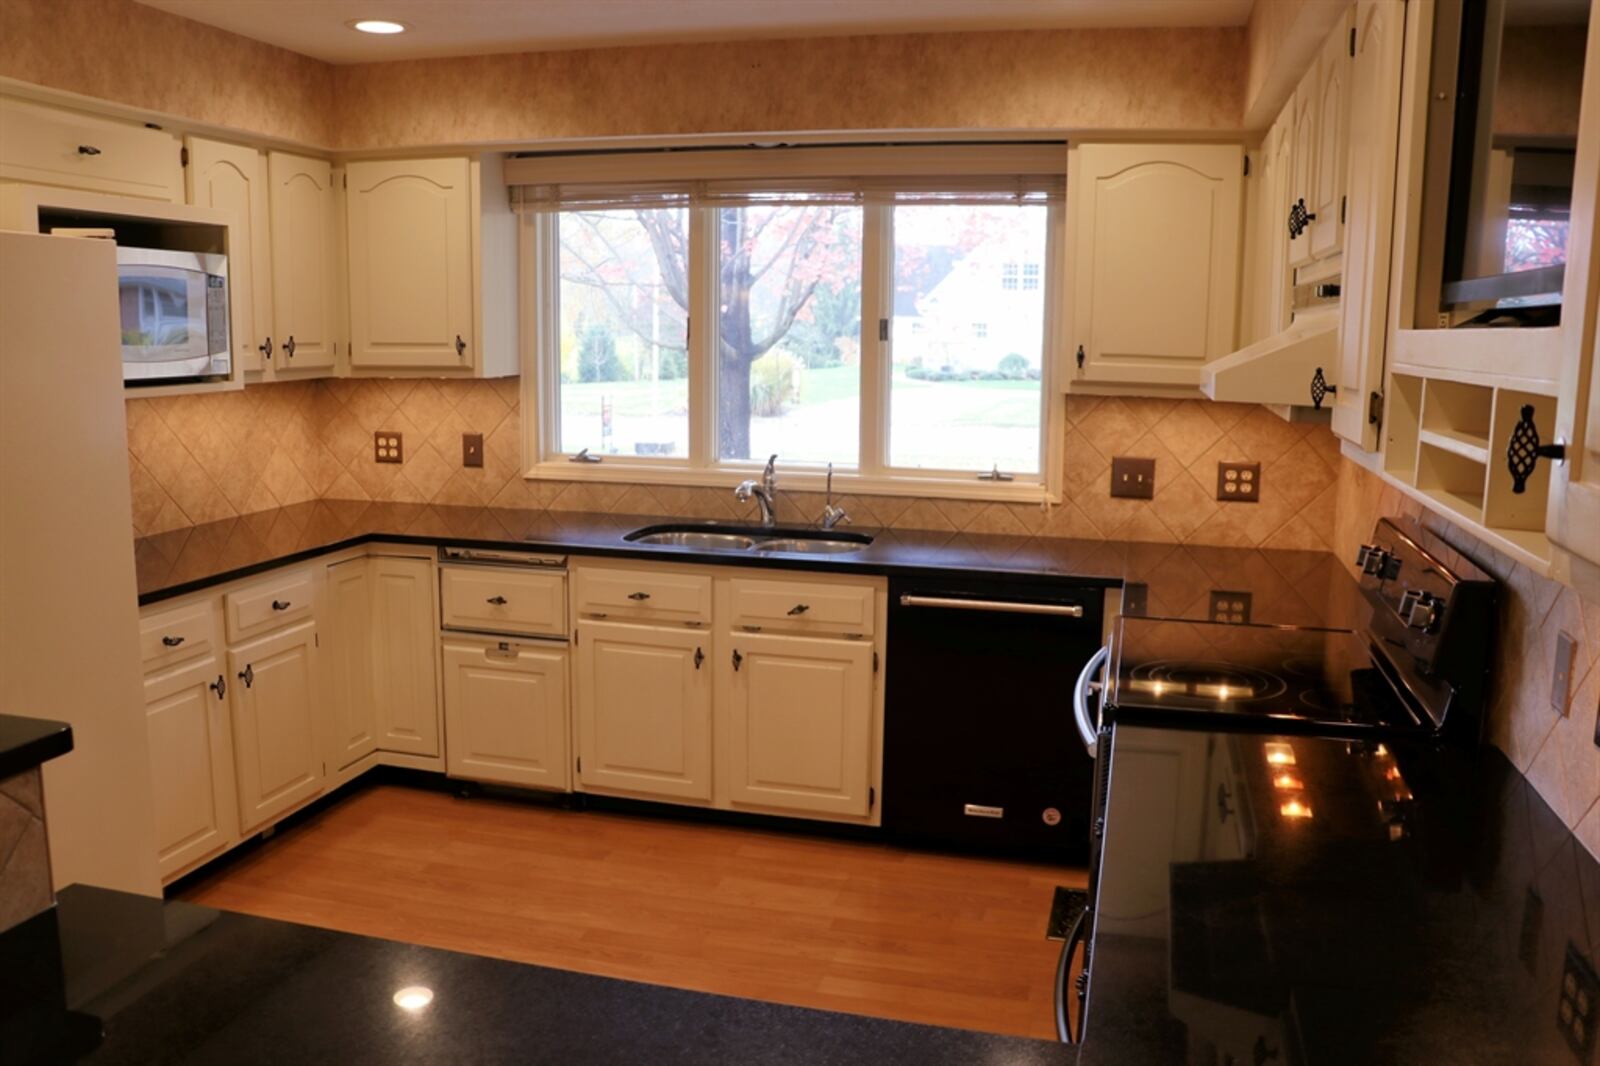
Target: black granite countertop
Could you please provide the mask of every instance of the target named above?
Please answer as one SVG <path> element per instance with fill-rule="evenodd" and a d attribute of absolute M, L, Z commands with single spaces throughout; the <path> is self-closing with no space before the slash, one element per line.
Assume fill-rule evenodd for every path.
<path fill-rule="evenodd" d="M 81 1057 L 51 1059 L 92 1064 L 298 1064 L 382 1064 L 562 1064 L 831 1064 L 946 1063 L 1069 1064 L 1075 1049 L 1052 1043 L 814 1010 L 604 978 L 394 942 L 74 885 L 34 924 L 57 934 L 66 1003 L 79 1019 L 97 1019 L 104 1034 L 97 1047 Z M 396 1005 L 396 992 L 418 986 L 432 991 L 432 1002 L 414 1011 Z M 55 980 L 50 959 L 42 970 Z"/>
<path fill-rule="evenodd" d="M 31 769 L 49 760 L 71 751 L 73 746 L 72 731 L 66 722 L 5 714 L 0 714 L 0 780 Z"/>
<path fill-rule="evenodd" d="M 1206 618 L 1213 591 L 1249 593 L 1253 621 L 1283 624 L 1341 624 L 1354 601 L 1355 584 L 1329 553 L 908 530 L 856 530 L 873 534 L 873 543 L 859 552 L 825 555 L 704 551 L 634 544 L 622 539 L 632 530 L 666 521 L 660 517 L 533 510 L 324 500 L 295 505 L 143 537 L 136 541 L 137 582 L 141 606 L 289 563 L 368 542 L 522 548 L 551 552 L 895 576 L 930 576 L 954 571 L 1030 581 L 1066 581 L 1127 587 L 1125 612 Z"/>
<path fill-rule="evenodd" d="M 1600 1023 L 1600 984 L 1593 967 L 1600 941 L 1600 865 L 1497 749 L 1463 752 L 1441 748 L 1118 726 L 1113 735 L 1106 836 L 1096 909 L 1083 1064 L 1123 1066 L 1180 1062 L 1269 1063 L 1273 1066 L 1433 1066 L 1574 1066 L 1596 1062 L 1594 1027 Z M 1586 1013 L 1589 1023 L 1570 1042 L 1561 1022 Z M 1269 764 L 1273 752 L 1293 765 Z"/>

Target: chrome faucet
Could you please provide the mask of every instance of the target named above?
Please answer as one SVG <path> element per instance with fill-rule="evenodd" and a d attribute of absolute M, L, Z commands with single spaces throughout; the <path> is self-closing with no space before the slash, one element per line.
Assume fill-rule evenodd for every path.
<path fill-rule="evenodd" d="M 832 498 L 833 463 L 829 462 L 828 466 L 826 484 L 826 500 L 819 526 L 824 530 L 830 530 L 840 524 L 850 524 L 851 518 L 843 507 L 834 505 Z"/>
<path fill-rule="evenodd" d="M 764 528 L 771 528 L 776 525 L 775 504 L 776 483 L 775 466 L 777 455 L 773 454 L 766 464 L 759 483 L 752 479 L 741 482 L 735 489 L 735 499 L 742 503 L 754 498 L 759 505 L 761 516 L 761 523 Z"/>

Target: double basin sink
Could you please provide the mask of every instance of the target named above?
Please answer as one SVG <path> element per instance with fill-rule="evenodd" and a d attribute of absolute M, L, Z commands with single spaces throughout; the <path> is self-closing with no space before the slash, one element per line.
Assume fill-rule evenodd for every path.
<path fill-rule="evenodd" d="M 644 527 L 626 534 L 623 539 L 635 544 L 739 553 L 743 552 L 817 554 L 835 554 L 859 551 L 872 543 L 872 537 L 864 534 L 797 528 L 773 528 L 754 526 L 701 523 L 697 524 L 663 524 Z"/>

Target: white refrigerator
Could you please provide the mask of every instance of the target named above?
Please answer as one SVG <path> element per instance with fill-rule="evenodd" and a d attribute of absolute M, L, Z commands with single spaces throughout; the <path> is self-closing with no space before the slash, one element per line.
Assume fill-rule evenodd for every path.
<path fill-rule="evenodd" d="M 144 720 L 114 245 L 107 241 L 0 231 L 0 712 L 65 721 L 73 727 L 74 751 L 44 766 L 44 804 L 55 887 L 78 882 L 152 895 L 159 894 L 151 782 Z"/>

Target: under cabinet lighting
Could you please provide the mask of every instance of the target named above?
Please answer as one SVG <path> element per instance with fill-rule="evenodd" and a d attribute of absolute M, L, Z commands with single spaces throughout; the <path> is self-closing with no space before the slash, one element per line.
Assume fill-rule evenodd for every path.
<path fill-rule="evenodd" d="M 393 997 L 395 1004 L 405 1010 L 413 1012 L 418 1011 L 430 1004 L 434 996 L 433 990 L 425 986 L 408 986 L 395 993 Z"/>
<path fill-rule="evenodd" d="M 1274 787 L 1280 790 L 1290 791 L 1304 789 L 1303 781 L 1292 773 L 1285 772 L 1274 775 L 1273 780 Z"/>
<path fill-rule="evenodd" d="M 404 24 L 396 21 L 381 19 L 360 19 L 346 23 L 353 29 L 360 32 L 377 35 L 393 35 L 405 32 L 409 28 Z"/>
<path fill-rule="evenodd" d="M 1283 817 L 1291 819 L 1309 819 L 1313 817 L 1312 807 L 1298 799 L 1293 799 L 1281 805 L 1280 813 Z"/>
<path fill-rule="evenodd" d="M 1296 760 L 1292 747 L 1286 743 L 1268 743 L 1262 746 L 1268 764 L 1275 767 L 1296 765 Z"/>

